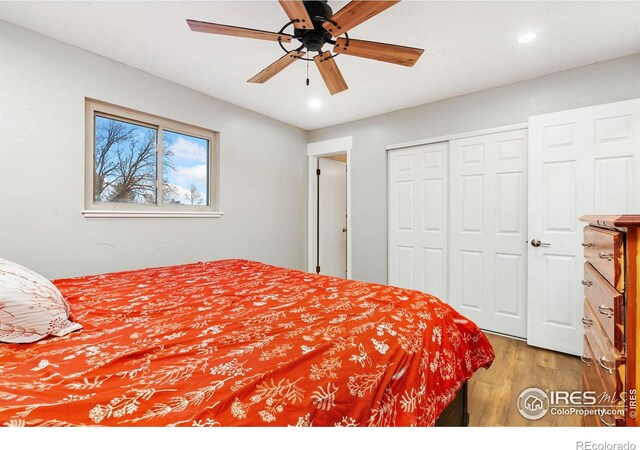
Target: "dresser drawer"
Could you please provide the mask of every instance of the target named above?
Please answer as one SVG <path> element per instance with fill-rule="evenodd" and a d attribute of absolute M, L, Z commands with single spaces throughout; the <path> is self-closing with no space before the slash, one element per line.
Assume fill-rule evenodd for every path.
<path fill-rule="evenodd" d="M 603 381 L 597 368 L 597 363 L 595 359 L 594 353 L 588 341 L 586 336 L 583 336 L 583 354 L 581 358 L 583 364 L 582 367 L 582 391 L 594 391 L 598 397 L 605 391 Z"/>
<path fill-rule="evenodd" d="M 582 422 L 582 426 L 623 426 L 625 418 L 618 414 L 612 414 L 612 409 L 616 410 L 622 407 L 619 394 L 614 395 L 604 384 L 598 365 L 596 358 L 586 336 L 583 339 L 583 353 L 582 360 L 583 364 L 582 377 L 582 392 L 592 392 L 596 399 L 596 404 L 591 407 L 585 406 L 585 412 Z M 604 409 L 604 414 L 600 415 L 597 413 Z"/>
<path fill-rule="evenodd" d="M 584 286 L 584 294 L 591 307 L 608 337 L 618 351 L 624 354 L 624 296 L 610 285 L 598 272 L 591 264 L 587 262 L 584 267 L 584 278 L 582 282 Z"/>
<path fill-rule="evenodd" d="M 618 406 L 614 405 L 610 407 L 606 405 L 602 405 L 598 404 L 598 408 L 594 408 L 587 407 L 583 408 L 584 412 L 581 423 L 582 427 L 616 427 L 625 426 L 626 420 L 624 417 L 618 414 L 613 414 L 613 411 L 618 411 Z M 588 391 L 594 391 L 586 387 L 585 382 L 585 376 L 583 373 L 583 392 Z M 603 409 L 603 414 L 599 414 L 599 407 Z"/>
<path fill-rule="evenodd" d="M 592 353 L 591 357 L 593 364 L 602 380 L 604 389 L 613 396 L 619 396 L 624 389 L 624 380 L 625 360 L 623 355 L 617 350 L 613 346 L 601 326 L 596 315 L 593 311 L 588 301 L 585 298 L 584 305 L 585 315 L 583 319 L 584 327 L 584 333 Z"/>
<path fill-rule="evenodd" d="M 600 415 L 596 413 L 592 410 L 587 408 L 583 417 L 582 418 L 582 427 L 624 427 L 626 423 L 626 419 L 618 414 L 613 414 L 607 411 L 606 413 Z"/>
<path fill-rule="evenodd" d="M 583 239 L 584 252 L 586 260 L 594 266 L 597 270 L 614 288 L 621 292 L 624 290 L 624 278 L 623 274 L 624 260 L 623 234 L 620 232 L 596 227 L 586 226 L 584 229 L 584 241 Z"/>

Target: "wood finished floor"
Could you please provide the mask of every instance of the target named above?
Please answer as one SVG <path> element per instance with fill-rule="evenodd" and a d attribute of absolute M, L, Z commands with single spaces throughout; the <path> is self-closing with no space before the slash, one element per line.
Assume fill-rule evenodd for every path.
<path fill-rule="evenodd" d="M 554 416 L 548 413 L 545 417 L 536 421 L 531 421 L 521 416 L 516 406 L 517 398 L 524 389 L 530 387 L 553 389 L 581 390 L 581 364 L 580 358 L 564 354 L 528 346 L 526 342 L 486 333 L 494 348 L 496 357 L 491 368 L 487 370 L 481 369 L 469 380 L 469 400 L 468 409 L 470 417 L 469 426 L 581 426 L 581 416 Z"/>

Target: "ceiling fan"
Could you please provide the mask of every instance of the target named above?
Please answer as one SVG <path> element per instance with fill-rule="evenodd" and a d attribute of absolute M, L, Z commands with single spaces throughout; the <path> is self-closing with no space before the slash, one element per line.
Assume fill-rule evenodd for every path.
<path fill-rule="evenodd" d="M 383 1 L 353 0 L 335 14 L 326 1 L 278 0 L 290 20 L 279 32 L 273 32 L 192 20 L 188 19 L 187 22 L 192 31 L 249 38 L 277 41 L 286 54 L 247 81 L 253 83 L 264 83 L 297 60 L 314 61 L 331 95 L 344 91 L 348 87 L 334 59 L 339 54 L 361 57 L 410 67 L 415 64 L 425 50 L 421 49 L 361 40 L 351 39 L 348 34 L 351 29 L 387 9 L 401 0 Z M 297 41 L 301 44 L 293 50 L 287 50 L 283 44 Z M 333 45 L 333 52 L 322 48 L 327 44 Z M 318 52 L 312 59 L 304 56 L 310 52 Z M 284 33 L 286 29 L 293 25 L 293 34 Z"/>

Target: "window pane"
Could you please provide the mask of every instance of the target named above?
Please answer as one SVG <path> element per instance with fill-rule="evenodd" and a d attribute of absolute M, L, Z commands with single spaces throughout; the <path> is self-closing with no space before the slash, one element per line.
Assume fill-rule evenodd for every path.
<path fill-rule="evenodd" d="M 95 153 L 94 198 L 95 202 L 156 203 L 157 158 L 156 153 L 157 133 L 156 129 L 96 115 L 95 120 Z"/>
<path fill-rule="evenodd" d="M 165 204 L 196 205 L 209 205 L 208 180 L 208 164 L 209 144 L 208 140 L 171 131 L 163 130 L 163 147 L 164 151 L 163 160 L 163 200 Z"/>

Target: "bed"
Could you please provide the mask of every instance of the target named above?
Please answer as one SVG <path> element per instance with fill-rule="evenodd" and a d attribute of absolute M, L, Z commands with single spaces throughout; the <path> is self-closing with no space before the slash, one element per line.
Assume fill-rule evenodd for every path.
<path fill-rule="evenodd" d="M 492 347 L 476 325 L 436 298 L 417 291 L 316 275 L 245 260 L 225 260 L 57 280 L 53 281 L 69 303 L 72 319 L 83 326 L 82 330 L 28 344 L 0 344 L 0 424 L 7 426 L 81 426 L 431 426 L 457 403 L 464 404 L 464 384 L 478 368 L 489 368 L 494 357 Z"/>

